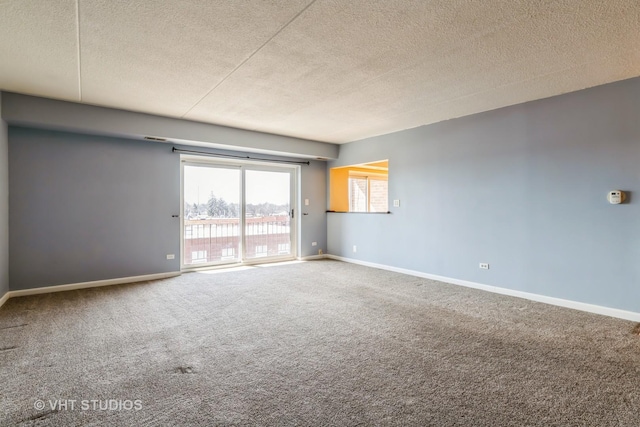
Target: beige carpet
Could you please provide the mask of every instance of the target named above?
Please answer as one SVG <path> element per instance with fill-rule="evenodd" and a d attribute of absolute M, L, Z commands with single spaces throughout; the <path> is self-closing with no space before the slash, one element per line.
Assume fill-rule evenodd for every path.
<path fill-rule="evenodd" d="M 640 338 L 632 333 L 633 323 L 334 261 L 316 261 L 211 274 L 191 273 L 173 279 L 11 299 L 0 310 L 0 424 L 25 426 L 128 425 L 153 426 L 186 425 L 342 426 L 390 425 L 414 426 L 640 426 Z"/>

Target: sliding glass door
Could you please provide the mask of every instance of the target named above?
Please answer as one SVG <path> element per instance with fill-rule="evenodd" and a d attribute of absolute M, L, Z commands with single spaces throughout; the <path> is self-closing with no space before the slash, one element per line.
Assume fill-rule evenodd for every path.
<path fill-rule="evenodd" d="M 244 236 L 245 246 L 245 259 L 252 259 L 268 257 L 274 257 L 291 256 L 291 172 L 287 171 L 267 170 L 246 170 L 245 171 L 245 232 Z"/>
<path fill-rule="evenodd" d="M 183 266 L 195 266 L 227 262 L 239 262 L 241 258 L 241 228 L 240 211 L 241 189 L 240 184 L 241 172 L 240 168 L 218 167 L 213 167 L 197 164 L 184 164 L 183 169 L 183 213 L 182 217 L 183 227 Z"/>
<path fill-rule="evenodd" d="M 182 232 L 182 265 L 185 269 L 229 263 L 256 262 L 290 259 L 295 256 L 295 240 L 294 203 L 296 168 L 292 167 L 269 166 L 240 163 L 222 163 L 203 160 L 182 160 L 182 198 L 183 212 L 181 216 Z"/>

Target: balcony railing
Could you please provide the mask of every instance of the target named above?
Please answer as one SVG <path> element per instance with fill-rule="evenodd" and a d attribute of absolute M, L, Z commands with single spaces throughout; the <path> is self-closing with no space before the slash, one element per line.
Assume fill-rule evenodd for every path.
<path fill-rule="evenodd" d="M 215 218 L 217 219 L 185 220 L 184 225 L 184 264 L 189 265 L 207 263 L 240 261 L 241 226 L 239 218 Z M 247 259 L 271 256 L 291 255 L 290 219 L 288 215 L 273 216 L 252 218 L 245 218 L 245 255 Z"/>

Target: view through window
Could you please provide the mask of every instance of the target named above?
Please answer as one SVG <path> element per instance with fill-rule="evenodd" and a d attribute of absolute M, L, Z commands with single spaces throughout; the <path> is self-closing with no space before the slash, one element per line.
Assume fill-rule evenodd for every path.
<path fill-rule="evenodd" d="M 237 262 L 260 258 L 293 257 L 291 220 L 293 168 L 244 165 L 229 165 L 210 163 L 183 163 L 183 240 L 182 263 L 184 267 Z"/>
<path fill-rule="evenodd" d="M 388 212 L 388 160 L 373 162 L 334 168 L 330 169 L 330 210 L 340 212 L 360 212 L 383 213 Z"/>

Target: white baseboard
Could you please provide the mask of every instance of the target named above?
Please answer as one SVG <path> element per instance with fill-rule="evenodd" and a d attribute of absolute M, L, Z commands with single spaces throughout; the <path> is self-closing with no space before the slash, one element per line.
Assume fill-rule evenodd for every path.
<path fill-rule="evenodd" d="M 9 293 L 11 292 L 6 292 L 0 299 L 0 307 L 2 307 L 2 306 L 10 297 Z"/>
<path fill-rule="evenodd" d="M 585 303 L 521 291 L 452 278 L 425 273 L 417 271 L 390 266 L 327 254 L 326 258 L 357 264 L 414 276 L 491 292 L 525 299 L 557 306 L 628 320 L 638 322 L 640 322 L 640 313 Z"/>
<path fill-rule="evenodd" d="M 314 255 L 302 257 L 298 257 L 299 260 L 304 261 L 316 260 L 328 258 L 327 257 L 326 253 L 321 255 Z"/>
<path fill-rule="evenodd" d="M 161 273 L 145 275 L 111 279 L 62 285 L 10 291 L 0 300 L 0 307 L 6 299 L 17 297 L 40 294 L 67 291 L 88 288 L 107 286 L 113 285 L 146 281 L 155 280 L 179 276 L 181 272 L 168 272 L 166 273 Z"/>

